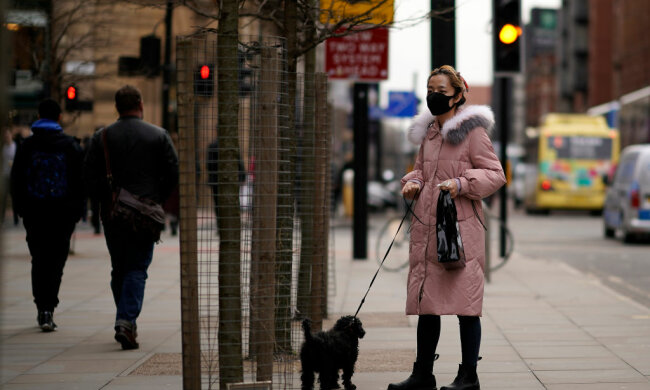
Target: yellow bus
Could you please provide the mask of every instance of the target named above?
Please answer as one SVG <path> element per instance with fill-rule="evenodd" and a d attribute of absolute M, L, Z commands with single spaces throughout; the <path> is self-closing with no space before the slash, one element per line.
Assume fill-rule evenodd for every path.
<path fill-rule="evenodd" d="M 526 200 L 526 210 L 530 212 L 536 211 L 547 212 L 553 209 L 591 210 L 594 214 L 601 212 L 604 204 L 606 185 L 604 180 L 612 171 L 618 161 L 620 144 L 618 131 L 608 127 L 604 117 L 578 114 L 553 114 L 546 115 L 538 131 L 537 162 L 537 171 L 534 191 L 528 191 L 529 195 Z"/>

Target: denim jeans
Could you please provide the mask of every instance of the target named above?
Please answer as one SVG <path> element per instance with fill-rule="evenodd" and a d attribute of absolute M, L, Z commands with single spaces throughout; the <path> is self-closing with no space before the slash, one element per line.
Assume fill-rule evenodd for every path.
<path fill-rule="evenodd" d="M 126 320 L 135 325 L 142 308 L 148 268 L 152 261 L 154 245 L 153 241 L 143 240 L 136 237 L 126 229 L 106 223 L 104 227 L 106 243 L 111 257 L 112 270 L 111 275 L 111 287 L 117 310 L 116 320 Z"/>

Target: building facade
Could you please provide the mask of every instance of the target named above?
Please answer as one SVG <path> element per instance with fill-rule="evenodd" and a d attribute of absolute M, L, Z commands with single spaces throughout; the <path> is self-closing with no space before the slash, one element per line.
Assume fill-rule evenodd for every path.
<path fill-rule="evenodd" d="M 114 105 L 114 92 L 125 84 L 134 85 L 142 91 L 145 108 L 145 119 L 158 125 L 162 125 L 163 109 L 162 104 L 163 84 L 161 72 L 164 58 L 166 2 L 161 0 L 159 5 L 144 6 L 130 2 L 105 2 L 98 0 L 15 0 L 8 5 L 6 26 L 10 45 L 9 122 L 15 128 L 27 128 L 36 118 L 36 108 L 39 101 L 48 96 L 59 101 L 64 109 L 63 124 L 67 133 L 82 138 L 91 134 L 98 128 L 114 121 L 118 117 Z M 158 70 L 152 74 L 117 72 L 121 57 L 130 57 L 139 60 L 142 53 L 141 41 L 142 37 L 157 37 Z M 200 16 L 184 7 L 173 7 L 171 37 L 194 33 L 198 26 L 216 27 L 216 22 Z M 175 89 L 170 91 L 170 103 L 167 109 L 172 115 L 175 110 Z M 67 93 L 70 86 L 75 87 L 76 101 L 73 105 L 68 102 Z M 175 42 L 171 42 L 173 68 Z"/>
<path fill-rule="evenodd" d="M 590 2 L 589 16 L 590 20 L 589 38 L 590 42 L 588 111 L 593 114 L 606 116 L 611 127 L 618 127 L 621 132 L 621 146 L 650 142 L 650 40 L 647 36 L 647 27 L 650 23 L 650 2 L 642 0 L 600 0 Z"/>
<path fill-rule="evenodd" d="M 557 61 L 556 66 L 558 97 L 556 110 L 563 112 L 584 112 L 587 107 L 588 79 L 587 75 L 589 55 L 588 37 L 589 25 L 589 0 L 563 0 L 561 8 L 558 13 L 556 57 Z"/>
<path fill-rule="evenodd" d="M 645 30 L 650 23 L 650 2 L 643 0 L 577 0 L 573 1 L 563 1 L 560 10 L 532 9 L 531 22 L 526 28 L 526 125 L 532 127 L 537 126 L 542 116 L 549 112 L 587 112 L 594 115 L 605 115 L 609 125 L 621 130 L 621 146 L 650 142 L 650 41 Z M 555 20 L 556 28 L 549 28 L 552 20 Z"/>
<path fill-rule="evenodd" d="M 525 28 L 525 90 L 526 102 L 525 125 L 529 127 L 536 126 L 543 115 L 557 110 L 556 97 L 558 93 L 558 88 L 556 68 L 557 22 L 557 10 L 549 9 L 533 8 L 531 12 L 530 22 Z"/>

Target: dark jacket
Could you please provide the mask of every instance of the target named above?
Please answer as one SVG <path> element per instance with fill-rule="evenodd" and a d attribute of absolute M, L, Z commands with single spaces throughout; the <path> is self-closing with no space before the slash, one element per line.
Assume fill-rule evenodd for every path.
<path fill-rule="evenodd" d="M 159 203 L 163 203 L 178 183 L 178 158 L 170 137 L 166 130 L 148 123 L 137 117 L 121 117 L 118 121 L 105 128 L 98 131 L 93 136 L 84 166 L 84 178 L 89 195 L 101 201 L 103 210 L 107 210 L 107 202 L 110 201 L 111 191 L 106 176 L 106 168 L 102 135 L 106 131 L 111 169 L 115 185 L 125 189 L 134 194 L 151 199 Z"/>
<path fill-rule="evenodd" d="M 83 210 L 84 189 L 82 179 L 83 152 L 79 143 L 76 139 L 63 133 L 63 129 L 57 122 L 47 119 L 40 119 L 32 125 L 32 135 L 18 145 L 11 173 L 11 187 L 12 197 L 17 213 L 24 218 L 50 217 L 78 221 L 81 217 Z M 36 183 L 46 186 L 49 181 L 53 180 L 53 176 L 57 177 L 59 189 L 51 196 L 44 196 L 34 189 Z M 43 164 L 39 165 L 35 162 L 44 156 L 55 156 L 61 162 L 48 170 L 42 169 L 36 172 Z"/>

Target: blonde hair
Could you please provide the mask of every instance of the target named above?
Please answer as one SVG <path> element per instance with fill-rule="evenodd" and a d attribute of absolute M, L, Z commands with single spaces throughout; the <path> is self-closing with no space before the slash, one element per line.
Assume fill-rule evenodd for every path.
<path fill-rule="evenodd" d="M 467 84 L 462 76 L 452 66 L 448 65 L 444 65 L 440 67 L 433 70 L 428 77 L 427 82 L 434 76 L 442 74 L 446 75 L 449 78 L 451 86 L 453 87 L 455 92 L 454 96 L 461 94 L 462 96 L 458 103 L 456 103 L 457 108 L 466 102 L 465 94 L 468 90 Z"/>

